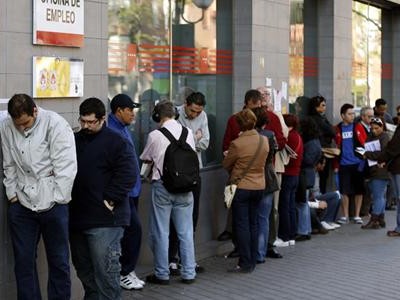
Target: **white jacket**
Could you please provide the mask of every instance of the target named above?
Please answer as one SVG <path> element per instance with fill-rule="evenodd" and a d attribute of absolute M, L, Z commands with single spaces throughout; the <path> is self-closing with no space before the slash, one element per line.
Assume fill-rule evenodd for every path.
<path fill-rule="evenodd" d="M 29 209 L 38 212 L 47 210 L 53 207 L 56 203 L 65 204 L 71 200 L 71 190 L 77 170 L 76 152 L 74 135 L 70 126 L 65 119 L 56 113 L 38 108 L 38 113 L 35 123 L 29 130 L 22 132 L 15 127 L 10 115 L 0 123 L 0 131 L 3 156 L 4 184 L 8 200 L 17 196 L 20 204 Z"/>

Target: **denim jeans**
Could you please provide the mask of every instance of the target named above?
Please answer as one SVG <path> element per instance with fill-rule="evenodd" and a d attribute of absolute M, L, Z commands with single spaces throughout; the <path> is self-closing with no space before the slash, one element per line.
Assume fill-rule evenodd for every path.
<path fill-rule="evenodd" d="M 328 222 L 332 222 L 336 221 L 338 212 L 341 204 L 341 196 L 339 191 L 334 191 L 336 192 L 330 192 L 316 196 L 315 198 L 318 200 L 326 201 L 327 205 L 327 210 L 326 208 L 325 214 L 322 218 L 322 221 Z"/>
<path fill-rule="evenodd" d="M 296 233 L 296 207 L 295 202 L 296 192 L 299 180 L 299 176 L 283 175 L 280 193 L 279 204 L 279 224 L 278 235 L 283 241 L 294 240 Z"/>
<path fill-rule="evenodd" d="M 71 293 L 68 235 L 68 206 L 57 204 L 49 210 L 40 213 L 31 211 L 23 206 L 18 202 L 11 204 L 8 212 L 11 237 L 14 252 L 15 264 L 15 274 L 16 278 L 18 299 L 40 300 L 41 296 L 37 271 L 36 267 L 37 245 L 42 235 L 46 252 L 48 267 L 48 283 L 47 287 L 48 299 L 70 299 Z"/>
<path fill-rule="evenodd" d="M 169 234 L 169 224 L 172 217 L 179 240 L 179 251 L 182 265 L 181 272 L 182 279 L 191 279 L 195 278 L 195 257 L 194 252 L 193 229 L 192 217 L 193 207 L 193 194 L 190 192 L 186 193 L 172 194 L 167 191 L 160 180 L 152 183 L 152 200 L 150 208 L 149 233 L 149 241 L 150 247 L 153 253 L 154 261 L 154 273 L 157 278 L 162 279 L 169 279 L 169 265 L 168 256 Z"/>
<path fill-rule="evenodd" d="M 142 234 L 142 229 L 139 217 L 137 211 L 138 197 L 130 197 L 129 200 L 130 210 L 131 214 L 130 225 L 124 229 L 124 233 L 121 242 L 121 252 L 122 254 L 120 259 L 121 267 L 121 275 L 125 276 L 134 271 L 136 266 L 140 251 L 141 242 Z"/>
<path fill-rule="evenodd" d="M 397 209 L 396 227 L 395 230 L 396 232 L 400 232 L 400 174 L 392 174 L 392 178 L 394 183 L 394 189 L 396 197 Z"/>
<path fill-rule="evenodd" d="M 121 300 L 120 275 L 121 268 L 119 260 L 121 255 L 121 241 L 123 234 L 123 227 L 100 227 L 79 231 L 70 232 L 70 240 L 72 261 L 75 267 L 77 274 L 83 285 L 85 292 L 84 300 Z"/>
<path fill-rule="evenodd" d="M 264 194 L 260 202 L 259 203 L 257 219 L 258 217 L 258 242 L 257 261 L 263 261 L 266 255 L 268 245 L 269 235 L 269 226 L 271 211 L 273 204 L 273 200 L 274 194 L 270 193 L 268 194 Z"/>
<path fill-rule="evenodd" d="M 307 235 L 311 234 L 311 221 L 310 208 L 307 201 L 300 203 L 296 203 L 297 217 L 297 234 L 302 235 Z"/>
<path fill-rule="evenodd" d="M 258 211 L 259 203 L 262 198 L 263 190 L 247 190 L 237 188 L 232 204 L 232 208 L 233 230 L 236 234 L 236 243 L 239 254 L 239 261 L 238 265 L 245 270 L 252 271 L 255 267 L 257 261 L 258 241 Z"/>
<path fill-rule="evenodd" d="M 385 213 L 386 195 L 387 188 L 389 181 L 390 180 L 378 179 L 371 179 L 369 182 L 369 188 L 371 192 L 372 196 L 373 203 L 372 204 L 372 213 L 376 215 L 379 215 Z"/>

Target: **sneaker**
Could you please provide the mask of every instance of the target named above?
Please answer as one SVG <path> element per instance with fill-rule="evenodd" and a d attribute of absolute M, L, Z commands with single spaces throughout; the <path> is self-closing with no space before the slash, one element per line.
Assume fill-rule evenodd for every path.
<path fill-rule="evenodd" d="M 120 286 L 125 289 L 130 290 L 135 289 L 133 290 L 138 290 L 143 289 L 143 285 L 138 282 L 139 281 L 133 280 L 129 274 L 128 275 L 120 277 Z"/>
<path fill-rule="evenodd" d="M 169 269 L 171 277 L 172 276 L 180 276 L 180 272 L 179 268 L 178 263 L 172 262 L 169 265 Z"/>
<path fill-rule="evenodd" d="M 290 246 L 294 246 L 295 244 L 295 240 L 290 240 L 288 241 L 289 245 Z"/>
<path fill-rule="evenodd" d="M 321 224 L 324 229 L 329 230 L 334 230 L 335 228 L 326 222 L 324 221 L 322 221 Z"/>
<path fill-rule="evenodd" d="M 338 219 L 337 222 L 337 223 L 342 224 L 348 224 L 349 222 L 348 218 L 344 217 L 342 217 Z"/>
<path fill-rule="evenodd" d="M 289 242 L 288 241 L 284 241 L 278 238 L 274 243 L 273 245 L 276 247 L 287 247 L 289 246 Z"/>
<path fill-rule="evenodd" d="M 137 281 L 138 282 L 143 286 L 145 285 L 145 281 L 142 280 L 138 277 L 137 276 L 135 272 L 136 271 L 132 271 L 128 276 L 130 276 L 133 281 Z"/>
<path fill-rule="evenodd" d="M 363 224 L 363 222 L 362 218 L 358 217 L 354 217 L 353 220 L 355 224 Z"/>
<path fill-rule="evenodd" d="M 170 281 L 169 279 L 162 279 L 158 278 L 155 274 L 151 274 L 146 277 L 146 282 L 147 282 L 155 284 L 164 285 L 169 285 Z"/>
<path fill-rule="evenodd" d="M 333 229 L 337 229 L 341 227 L 342 226 L 334 222 L 328 222 L 329 225 L 333 227 L 335 228 Z"/>
<path fill-rule="evenodd" d="M 205 272 L 205 268 L 201 266 L 198 264 L 197 263 L 195 268 L 196 274 L 203 273 Z"/>

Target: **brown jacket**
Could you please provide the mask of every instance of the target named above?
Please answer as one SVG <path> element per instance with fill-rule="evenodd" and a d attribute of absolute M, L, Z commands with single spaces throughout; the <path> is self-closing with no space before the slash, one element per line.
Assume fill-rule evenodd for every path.
<path fill-rule="evenodd" d="M 392 173 L 393 174 L 400 174 L 400 126 L 397 126 L 397 127 L 392 138 L 384 149 L 381 154 L 377 159 L 379 163 L 383 162 L 387 162 L 386 163 L 388 167 L 388 171 Z"/>
<path fill-rule="evenodd" d="M 247 167 L 249 163 L 255 154 L 259 143 L 259 133 L 255 130 L 244 131 L 237 139 L 232 141 L 229 147 L 227 156 L 224 159 L 222 163 L 224 168 L 230 173 L 230 181 L 233 182 L 238 178 Z M 265 189 L 265 181 L 264 168 L 269 149 L 268 139 L 262 135 L 262 146 L 259 154 L 248 171 L 238 184 L 238 188 L 250 190 L 261 190 Z"/>

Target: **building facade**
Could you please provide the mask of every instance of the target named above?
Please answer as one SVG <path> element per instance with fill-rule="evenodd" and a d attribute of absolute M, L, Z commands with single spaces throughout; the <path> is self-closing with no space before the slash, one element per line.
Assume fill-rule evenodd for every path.
<path fill-rule="evenodd" d="M 218 249 L 212 241 L 224 227 L 226 214 L 223 204 L 223 188 L 228 176 L 220 165 L 222 157 L 222 140 L 228 116 L 242 109 L 245 91 L 267 84 L 275 98 L 282 100 L 282 110 L 287 112 L 297 96 L 322 94 L 327 100 L 327 114 L 332 123 L 339 120 L 339 107 L 348 101 L 359 106 L 372 105 L 375 98 L 382 97 L 388 101 L 391 114 L 399 103 L 400 87 L 394 83 L 400 78 L 400 24 L 399 1 L 297 0 L 213 0 L 205 10 L 196 6 L 200 1 L 162 0 L 56 0 L 46 1 L 0 0 L 0 100 L 0 109 L 5 109 L 6 100 L 16 93 L 33 94 L 36 84 L 33 80 L 38 65 L 33 64 L 33 57 L 66 58 L 83 61 L 83 72 L 77 71 L 83 85 L 82 96 L 36 98 L 37 103 L 44 108 L 57 111 L 74 127 L 78 126 L 78 108 L 84 98 L 95 96 L 107 103 L 117 93 L 128 93 L 135 101 L 143 103 L 132 129 L 140 153 L 148 133 L 156 125 L 149 120 L 152 109 L 158 100 L 169 99 L 179 106 L 190 89 L 205 93 L 207 102 L 206 111 L 208 116 L 211 136 L 210 148 L 202 155 L 205 166 L 202 171 L 203 189 L 198 230 L 196 236 L 198 258 L 213 254 Z M 83 45 L 77 46 L 33 44 L 33 37 L 38 16 L 33 13 L 35 2 L 47 3 L 55 9 L 59 6 L 74 3 L 84 7 Z M 0 205 L 0 299 L 15 299 L 12 251 L 7 225 L 7 201 L 3 198 Z M 150 186 L 144 183 L 139 210 L 146 235 Z M 46 279 L 46 264 L 41 246 L 38 256 L 38 266 L 44 291 Z M 151 259 L 144 237 L 140 266 L 151 266 Z M 73 294 L 77 297 L 83 292 L 74 274 Z M 70 14 L 61 16 L 61 22 L 72 22 Z M 55 16 L 48 15 L 48 22 L 54 21 Z"/>

